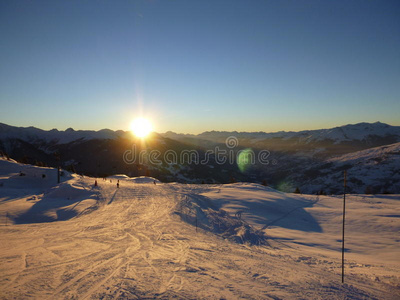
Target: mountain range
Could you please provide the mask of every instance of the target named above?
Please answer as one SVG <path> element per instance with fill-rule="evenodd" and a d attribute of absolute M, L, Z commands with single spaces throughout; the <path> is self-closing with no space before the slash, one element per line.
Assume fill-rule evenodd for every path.
<path fill-rule="evenodd" d="M 342 174 L 345 169 L 349 172 L 348 192 L 363 193 L 367 190 L 372 193 L 400 192 L 399 179 L 399 159 L 400 127 L 377 122 L 352 124 L 328 129 L 310 130 L 295 132 L 244 132 L 208 131 L 197 135 L 168 132 L 159 134 L 154 132 L 144 143 L 137 139 L 128 131 L 103 129 L 98 131 L 76 130 L 70 128 L 64 131 L 54 129 L 47 131 L 32 127 L 16 127 L 0 123 L 0 150 L 3 154 L 22 162 L 41 165 L 59 166 L 78 173 L 101 177 L 116 174 L 125 174 L 131 176 L 150 175 L 164 181 L 222 183 L 238 181 L 261 182 L 285 191 L 293 191 L 297 186 L 301 192 L 312 193 L 342 193 Z M 173 151 L 179 156 L 186 151 L 196 151 L 201 162 L 208 156 L 208 163 L 170 162 L 164 159 L 158 165 L 147 161 L 123 161 L 124 153 L 134 148 L 137 152 L 156 150 L 163 159 L 168 152 Z M 250 157 L 240 163 L 239 154 L 251 150 L 255 158 L 262 152 L 267 155 L 267 163 L 252 162 Z M 217 161 L 215 151 L 216 147 L 227 153 L 234 153 L 234 163 Z M 206 154 L 211 151 L 211 155 Z"/>

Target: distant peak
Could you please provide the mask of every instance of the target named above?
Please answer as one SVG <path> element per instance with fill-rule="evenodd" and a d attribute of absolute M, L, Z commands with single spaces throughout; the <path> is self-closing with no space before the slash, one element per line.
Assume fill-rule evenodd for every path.
<path fill-rule="evenodd" d="M 389 124 L 383 123 L 379 121 L 371 123 L 366 122 L 362 122 L 354 124 L 349 124 L 338 127 L 336 128 L 345 127 L 351 127 L 349 126 L 355 127 L 368 126 L 385 127 L 390 126 Z"/>

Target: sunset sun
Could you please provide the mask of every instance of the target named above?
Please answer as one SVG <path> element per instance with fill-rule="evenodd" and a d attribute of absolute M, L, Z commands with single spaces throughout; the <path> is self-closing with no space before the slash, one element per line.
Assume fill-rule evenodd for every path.
<path fill-rule="evenodd" d="M 144 118 L 138 118 L 134 120 L 133 120 L 130 127 L 131 131 L 138 137 L 143 138 L 147 136 L 152 130 L 152 124 L 148 119 Z"/>

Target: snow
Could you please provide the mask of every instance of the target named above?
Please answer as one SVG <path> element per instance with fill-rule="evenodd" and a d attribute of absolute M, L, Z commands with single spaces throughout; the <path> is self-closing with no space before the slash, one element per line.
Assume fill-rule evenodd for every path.
<path fill-rule="evenodd" d="M 110 176 L 106 177 L 109 179 L 122 180 L 130 179 L 129 178 L 127 175 L 121 174 L 117 174 L 115 175 Z"/>
<path fill-rule="evenodd" d="M 382 146 L 350 153 L 331 158 L 321 163 L 311 164 L 306 172 L 310 170 L 314 171 L 318 170 L 321 176 L 316 176 L 312 179 L 301 184 L 301 190 L 307 192 L 314 192 L 318 190 L 331 191 L 342 191 L 342 186 L 343 170 L 347 169 L 348 180 L 347 184 L 348 190 L 357 193 L 361 193 L 366 191 L 367 187 L 372 188 L 374 193 L 382 193 L 387 192 L 396 193 L 400 193 L 400 171 L 400 143 L 395 144 Z M 301 175 L 295 174 L 297 182 L 301 182 Z"/>
<path fill-rule="evenodd" d="M 356 164 L 368 160 L 380 158 L 382 160 L 383 160 L 390 155 L 400 155 L 400 143 L 396 143 L 394 144 L 371 148 L 365 150 L 354 152 L 337 157 L 329 159 L 328 162 L 338 162 L 352 164 Z"/>
<path fill-rule="evenodd" d="M 185 299 L 398 299 L 400 295 L 399 237 L 400 221 L 399 195 L 348 195 L 346 221 L 346 266 L 345 285 L 340 282 L 341 213 L 342 201 L 341 197 L 286 194 L 257 184 L 241 183 L 224 185 L 150 184 L 155 179 L 146 177 L 132 178 L 117 175 L 121 183 L 118 189 L 114 182 L 98 180 L 98 187 L 93 186 L 95 179 L 68 174 L 60 185 L 54 181 L 55 169 L 32 167 L 0 159 L 0 233 L 0 299 L 26 298 L 49 299 L 168 299 L 172 298 Z M 20 171 L 26 171 L 26 176 L 18 176 Z"/>
<path fill-rule="evenodd" d="M 133 182 L 136 183 L 160 183 L 160 181 L 159 180 L 152 177 L 140 176 L 142 177 L 134 177 L 129 180 Z"/>
<path fill-rule="evenodd" d="M 157 179 L 152 177 L 143 176 L 137 177 L 130 177 L 126 175 L 122 174 L 118 174 L 116 175 L 109 176 L 106 178 L 111 179 L 113 179 L 118 180 L 131 182 L 136 183 L 150 183 L 154 184 L 155 181 L 155 183 L 159 183 L 161 182 Z"/>

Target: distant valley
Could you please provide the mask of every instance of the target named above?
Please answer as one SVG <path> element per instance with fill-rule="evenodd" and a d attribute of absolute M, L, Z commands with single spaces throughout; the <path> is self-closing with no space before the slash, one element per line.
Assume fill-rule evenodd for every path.
<path fill-rule="evenodd" d="M 400 193 L 400 127 L 377 122 L 378 123 L 361 123 L 326 129 L 295 132 L 225 132 L 213 131 L 195 135 L 168 132 L 161 134 L 154 133 L 143 142 L 137 139 L 128 131 L 114 131 L 106 129 L 98 131 L 87 131 L 68 129 L 64 131 L 53 130 L 47 131 L 32 127 L 15 127 L 0 123 L 0 150 L 2 154 L 21 162 L 55 167 L 59 166 L 70 171 L 93 176 L 102 177 L 114 174 L 125 174 L 129 176 L 145 175 L 154 177 L 166 182 L 209 183 L 225 183 L 241 181 L 263 183 L 283 191 L 292 192 L 297 188 L 303 193 L 316 193 L 339 194 L 343 192 L 343 170 L 349 170 L 348 191 L 352 193 Z M 184 151 L 198 154 L 199 162 L 170 163 L 162 159 L 160 164 L 137 160 L 127 163 L 123 160 L 124 154 L 134 148 L 135 152 L 156 150 L 162 158 L 172 150 L 179 157 Z M 256 158 L 262 151 L 267 162 L 252 161 L 238 160 L 237 153 L 250 151 Z M 234 154 L 234 161 L 218 162 L 215 151 L 216 147 L 222 151 Z M 234 143 L 227 145 L 227 140 Z"/>

